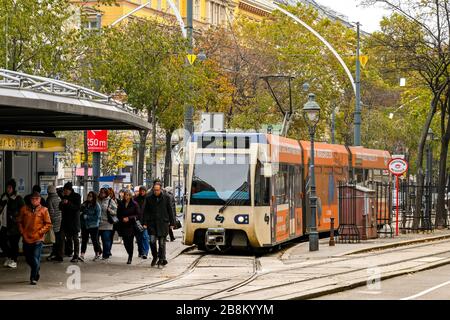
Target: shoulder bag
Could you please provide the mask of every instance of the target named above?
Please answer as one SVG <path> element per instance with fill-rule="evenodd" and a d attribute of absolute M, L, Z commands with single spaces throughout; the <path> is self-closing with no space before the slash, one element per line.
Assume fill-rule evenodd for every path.
<path fill-rule="evenodd" d="M 119 221 L 118 217 L 116 216 L 118 215 L 111 215 L 109 212 L 109 208 L 111 201 L 111 199 L 109 199 L 107 210 L 107 218 L 109 223 L 114 225 L 118 223 Z"/>

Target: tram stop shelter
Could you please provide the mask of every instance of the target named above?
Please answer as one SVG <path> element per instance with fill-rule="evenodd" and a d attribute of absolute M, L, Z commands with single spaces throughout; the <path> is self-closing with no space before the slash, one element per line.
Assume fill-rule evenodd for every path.
<path fill-rule="evenodd" d="M 56 137 L 55 132 L 60 131 L 91 130 L 97 129 L 124 130 L 133 130 L 150 129 L 150 124 L 144 119 L 135 114 L 131 108 L 124 104 L 115 100 L 108 96 L 83 87 L 58 80 L 23 73 L 0 69 L 0 192 L 5 191 L 5 182 L 12 178 L 16 179 L 18 193 L 23 196 L 31 192 L 32 186 L 36 184 L 45 185 L 56 175 L 57 169 L 56 153 L 65 151 L 66 141 Z"/>

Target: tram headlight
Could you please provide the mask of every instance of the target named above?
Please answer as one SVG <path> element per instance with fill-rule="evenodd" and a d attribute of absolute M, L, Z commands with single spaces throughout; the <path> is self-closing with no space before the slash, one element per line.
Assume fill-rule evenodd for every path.
<path fill-rule="evenodd" d="M 249 215 L 245 214 L 247 215 L 239 215 L 235 216 L 235 220 L 234 218 L 235 223 L 240 224 L 249 224 Z"/>
<path fill-rule="evenodd" d="M 191 219 L 192 223 L 203 223 L 205 220 L 205 216 L 203 214 L 199 213 L 192 213 Z"/>

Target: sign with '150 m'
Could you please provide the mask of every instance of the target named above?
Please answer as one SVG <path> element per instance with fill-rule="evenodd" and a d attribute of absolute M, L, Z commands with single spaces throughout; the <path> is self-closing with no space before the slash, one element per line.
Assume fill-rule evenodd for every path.
<path fill-rule="evenodd" d="M 108 145 L 107 141 L 108 131 L 106 130 L 88 130 L 87 138 L 88 152 L 107 152 L 108 150 Z"/>

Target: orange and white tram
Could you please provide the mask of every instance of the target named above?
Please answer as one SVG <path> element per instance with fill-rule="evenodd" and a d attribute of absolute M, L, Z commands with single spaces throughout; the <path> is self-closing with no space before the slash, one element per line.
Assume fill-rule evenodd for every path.
<path fill-rule="evenodd" d="M 183 240 L 186 245 L 196 244 L 200 250 L 224 250 L 232 247 L 241 248 L 268 248 L 307 234 L 310 218 L 307 213 L 306 189 L 309 173 L 310 143 L 262 133 L 203 133 L 194 135 L 189 145 L 189 158 L 187 182 L 187 203 L 184 213 Z M 387 151 L 366 149 L 361 147 L 348 147 L 335 144 L 315 143 L 315 159 L 316 191 L 318 199 L 317 222 L 317 232 L 325 232 L 330 230 L 330 218 L 334 216 L 336 230 L 339 226 L 338 217 L 338 203 L 337 186 L 340 181 L 348 181 L 351 173 L 356 172 L 362 178 L 368 178 L 378 174 L 383 174 L 390 156 Z"/>

